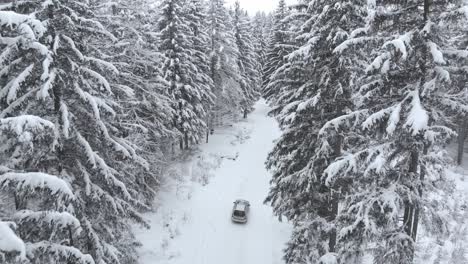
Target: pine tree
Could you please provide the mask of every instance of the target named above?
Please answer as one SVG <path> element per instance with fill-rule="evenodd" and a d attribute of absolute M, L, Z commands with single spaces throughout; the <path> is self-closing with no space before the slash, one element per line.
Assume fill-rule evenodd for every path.
<path fill-rule="evenodd" d="M 48 182 L 54 174 L 71 187 L 73 199 L 68 199 L 55 208 L 61 214 L 67 213 L 75 217 L 67 224 L 56 223 L 60 227 L 68 230 L 62 244 L 55 245 L 55 239 L 46 240 L 31 248 L 32 258 L 47 262 L 75 261 L 82 252 L 90 254 L 92 258 L 86 255 L 80 257 L 82 263 L 105 262 L 119 263 L 125 258 L 130 259 L 135 256 L 132 252 L 134 248 L 128 220 L 132 220 L 145 224 L 137 210 L 146 206 L 135 198 L 137 192 L 133 183 L 134 175 L 125 169 L 129 164 L 141 160 L 131 142 L 126 139 L 119 127 L 119 116 L 115 109 L 119 106 L 108 79 L 117 74 L 115 66 L 103 59 L 105 53 L 92 43 L 97 39 L 109 38 L 116 40 L 96 19 L 93 7 L 79 1 L 63 1 L 55 0 L 30 8 L 48 26 L 40 38 L 31 37 L 38 25 L 33 26 L 34 30 L 23 27 L 27 36 L 34 39 L 22 47 L 29 52 L 37 52 L 35 57 L 22 53 L 7 58 L 10 66 L 13 60 L 32 67 L 18 76 L 14 82 L 2 83 L 2 104 L 0 118 L 20 118 L 32 114 L 54 125 L 54 129 L 46 134 L 52 139 L 35 158 L 21 157 L 16 164 L 10 167 L 14 174 L 7 174 L 8 188 L 14 188 L 12 177 L 21 182 L 30 175 L 24 170 L 31 171 Z M 18 222 L 33 228 L 25 215 L 40 219 L 46 224 L 50 218 L 45 214 L 36 215 L 30 211 L 18 218 Z M 24 208 L 32 211 L 49 210 L 45 205 L 51 204 L 53 199 L 47 199 L 39 208 Z M 31 59 L 38 60 L 31 64 L 26 63 Z M 44 235 L 31 232 L 31 236 Z M 62 234 L 57 233 L 57 240 Z"/>
<path fill-rule="evenodd" d="M 204 91 L 202 101 L 203 105 L 206 110 L 205 119 L 205 123 L 208 125 L 206 139 L 208 140 L 209 133 L 208 129 L 213 127 L 212 126 L 210 118 L 212 110 L 215 101 L 213 80 L 210 75 L 210 61 L 207 52 L 209 49 L 209 36 L 207 32 L 207 16 L 206 11 L 201 0 L 187 0 L 185 7 L 184 13 L 188 21 L 191 32 L 193 56 L 193 62 L 197 69 L 194 79 L 195 83 L 195 87 L 197 90 Z"/>
<path fill-rule="evenodd" d="M 70 206 L 72 202 L 76 201 L 75 196 L 68 183 L 57 176 L 41 172 L 48 165 L 49 153 L 56 150 L 58 143 L 58 127 L 53 123 L 40 117 L 26 114 L 28 110 L 37 110 L 38 105 L 25 104 L 39 89 L 35 77 L 41 76 L 51 57 L 47 47 L 40 42 L 46 33 L 46 28 L 40 20 L 30 13 L 38 7 L 30 3 L 22 3 L 18 5 L 11 5 L 9 11 L 0 10 L 0 25 L 3 34 L 0 38 L 0 47 L 2 51 L 0 62 L 0 138 L 2 142 L 0 149 L 0 194 L 10 200 L 2 201 L 2 206 L 9 208 L 13 213 L 6 216 L 16 228 L 20 238 L 28 242 L 26 245 L 1 221 L 2 239 L 7 239 L 12 243 L 4 261 L 12 261 L 16 258 L 8 258 L 12 251 L 18 252 L 20 259 L 46 262 L 51 261 L 72 261 L 76 263 L 94 263 L 92 257 L 83 253 L 72 241 L 81 231 L 81 226 Z M 19 116 L 13 116 L 15 109 L 21 106 L 26 111 L 17 112 Z M 28 12 L 23 14 L 17 12 Z M 2 245 L 8 243 L 3 241 Z"/>
<path fill-rule="evenodd" d="M 238 65 L 239 51 L 235 42 L 236 40 L 233 31 L 234 27 L 232 23 L 232 18 L 225 6 L 223 0 L 210 0 L 208 12 L 208 30 L 210 44 L 209 48 L 210 70 L 210 75 L 214 84 L 214 90 L 217 100 L 214 109 L 214 114 L 219 117 L 232 112 L 239 113 L 242 107 L 242 102 L 246 100 L 246 95 L 241 86 L 242 77 Z"/>
<path fill-rule="evenodd" d="M 120 100 L 120 110 L 115 125 L 130 142 L 141 157 L 138 162 L 126 168 L 133 176 L 132 181 L 138 191 L 137 195 L 141 201 L 145 201 L 148 205 L 153 202 L 161 175 L 160 171 L 171 151 L 170 145 L 176 138 L 177 132 L 172 124 L 173 116 L 173 111 L 169 97 L 166 93 L 167 82 L 162 77 L 161 66 L 164 60 L 162 55 L 157 49 L 157 12 L 148 0 L 139 0 L 130 4 L 126 1 L 113 1 L 109 4 L 100 5 L 97 9 L 101 23 L 116 37 L 116 41 L 103 39 L 99 39 L 94 44 L 99 47 L 105 47 L 106 54 L 102 54 L 112 63 L 119 74 L 111 76 L 108 80 L 112 86 L 116 87 L 114 93 Z"/>
<path fill-rule="evenodd" d="M 207 126 L 205 121 L 207 113 L 205 107 L 212 99 L 210 86 L 202 83 L 202 80 L 195 80 L 197 73 L 197 68 L 194 64 L 192 56 L 193 52 L 193 40 L 189 22 L 187 21 L 182 12 L 181 1 L 177 0 L 168 0 L 161 3 L 162 8 L 159 23 L 161 38 L 160 50 L 165 56 L 165 60 L 163 68 L 165 78 L 169 84 L 169 89 L 168 93 L 172 99 L 172 106 L 176 115 L 174 121 L 174 125 L 179 131 L 183 139 L 180 140 L 181 149 L 188 148 L 189 142 L 196 143 L 200 142 L 200 135 L 204 134 Z"/>
<path fill-rule="evenodd" d="M 346 114 L 353 109 L 351 88 L 356 75 L 354 71 L 357 56 L 353 54 L 342 55 L 334 53 L 334 49 L 346 40 L 347 36 L 364 25 L 365 7 L 361 1 L 315 1 L 308 6 L 308 19 L 302 26 L 302 33 L 297 37 L 303 44 L 288 56 L 288 62 L 281 66 L 272 79 L 273 84 L 279 76 L 281 84 L 285 84 L 278 95 L 280 105 L 275 105 L 279 110 L 278 118 L 284 130 L 283 135 L 268 158 L 268 166 L 273 169 L 272 188 L 266 201 L 271 203 L 276 214 L 285 216 L 294 222 L 294 230 L 285 255 L 286 263 L 334 263 L 336 259 L 336 218 L 338 213 L 339 193 L 347 189 L 348 183 L 342 181 L 331 184 L 326 179 L 330 164 L 343 155 L 342 151 L 347 147 L 346 134 L 353 123 L 346 122 L 355 118 Z"/>
<path fill-rule="evenodd" d="M 288 17 L 289 13 L 286 5 L 285 0 L 280 0 L 278 7 L 275 12 L 273 19 L 273 26 L 266 52 L 265 64 L 262 79 L 263 96 L 267 99 L 272 99 L 273 95 L 277 93 L 279 88 L 273 85 L 270 85 L 272 75 L 276 72 L 277 69 L 286 64 L 286 56 L 292 51 L 290 35 L 288 33 L 289 25 L 286 21 L 286 17 Z"/>
<path fill-rule="evenodd" d="M 256 59 L 258 62 L 259 68 L 259 72 L 263 78 L 263 73 L 266 61 L 266 56 L 267 42 L 269 33 L 269 29 L 267 25 L 268 21 L 267 15 L 263 12 L 257 12 L 254 17 L 252 23 L 251 30 L 253 38 L 253 42 L 254 50 L 256 54 Z"/>
<path fill-rule="evenodd" d="M 379 263 L 413 263 L 415 243 L 421 214 L 435 213 L 425 195 L 431 191 L 431 186 L 441 186 L 444 182 L 444 168 L 448 162 L 442 150 L 448 139 L 456 133 L 447 126 L 456 113 L 465 112 L 467 92 L 451 86 L 452 75 L 446 67 L 458 67 L 450 58 L 451 54 L 463 54 L 451 47 L 444 29 L 450 19 L 455 19 L 461 15 L 461 1 L 456 1 L 449 5 L 444 1 L 408 1 L 402 2 L 386 1 L 370 2 L 370 30 L 362 30 L 363 36 L 351 37 L 344 46 L 351 46 L 355 49 L 364 48 L 366 54 L 372 54 L 374 59 L 366 69 L 366 74 L 358 83 L 359 88 L 355 96 L 357 108 L 353 115 L 361 115 L 357 122 L 360 128 L 355 131 L 356 140 L 350 146 L 348 155 L 330 165 L 336 171 L 327 175 L 329 181 L 353 179 L 353 186 L 343 205 L 340 218 L 341 225 L 339 258 L 342 264 L 359 260 L 371 242 L 376 245 L 375 261 Z M 351 49 L 341 47 L 341 52 L 347 52 Z"/>
<path fill-rule="evenodd" d="M 249 29 L 248 24 L 250 23 L 248 15 L 242 10 L 238 1 L 236 0 L 234 12 L 234 33 L 239 54 L 237 60 L 237 64 L 241 75 L 240 86 L 243 92 L 244 96 L 242 104 L 244 115 L 251 110 L 251 107 L 257 98 L 257 87 L 260 83 L 260 68 L 256 59 L 255 51 L 251 39 L 252 34 Z"/>

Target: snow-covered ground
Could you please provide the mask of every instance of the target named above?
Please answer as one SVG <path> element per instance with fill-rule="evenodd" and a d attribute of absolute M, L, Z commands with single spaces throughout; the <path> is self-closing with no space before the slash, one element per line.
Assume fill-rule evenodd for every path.
<path fill-rule="evenodd" d="M 267 116 L 269 108 L 263 100 L 256 104 L 256 109 L 248 118 L 230 127 L 218 129 L 207 144 L 203 145 L 185 161 L 173 165 L 167 173 L 170 179 L 161 187 L 160 195 L 156 200 L 156 211 L 146 216 L 151 222 L 151 230 L 137 229 L 137 237 L 143 244 L 139 251 L 141 264 L 257 264 L 262 263 L 269 264 L 282 263 L 282 250 L 289 237 L 291 228 L 288 223 L 281 223 L 272 214 L 271 208 L 263 203 L 269 188 L 270 175 L 266 170 L 264 165 L 268 152 L 272 149 L 274 140 L 280 136 L 280 131 L 275 120 Z M 251 206 L 248 223 L 244 225 L 231 223 L 230 217 L 233 201 L 238 198 L 249 199 Z"/>

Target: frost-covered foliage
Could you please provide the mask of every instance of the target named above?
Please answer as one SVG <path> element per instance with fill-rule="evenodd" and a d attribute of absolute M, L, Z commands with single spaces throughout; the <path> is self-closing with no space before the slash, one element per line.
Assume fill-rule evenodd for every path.
<path fill-rule="evenodd" d="M 376 253 L 375 260 L 379 263 L 412 263 L 420 218 L 429 214 L 438 215 L 430 198 L 435 188 L 444 188 L 444 168 L 449 161 L 443 153 L 444 144 L 456 133 L 449 127 L 454 117 L 464 112 L 468 97 L 465 89 L 452 85 L 456 78 L 448 69 L 457 66 L 457 62 L 442 54 L 451 48 L 451 32 L 444 29 L 451 19 L 458 19 L 455 14 L 462 3 L 455 1 L 448 5 L 445 1 L 425 1 L 420 9 L 414 0 L 396 4 L 389 0 L 370 4 L 369 28 L 361 31 L 362 36 L 354 35 L 347 42 L 354 48 L 367 48 L 366 52 L 373 55 L 373 60 L 366 68 L 366 74 L 359 82 L 355 97 L 358 110 L 363 116 L 358 143 L 350 151 L 350 161 L 339 167 L 336 179 L 353 179 L 352 193 L 346 198 L 340 218 L 343 226 L 339 236 L 341 242 L 340 257 L 343 263 L 363 256 L 366 245 L 374 244 Z M 342 52 L 349 52 L 351 48 L 343 48 Z"/>
<path fill-rule="evenodd" d="M 272 29 L 270 32 L 267 47 L 265 53 L 265 62 L 262 79 L 263 83 L 262 84 L 263 96 L 267 99 L 273 99 L 273 97 L 279 93 L 280 86 L 276 86 L 271 79 L 272 75 L 275 74 L 276 70 L 286 64 L 286 57 L 292 50 L 294 46 L 291 37 L 291 32 L 289 32 L 289 26 L 288 21 L 289 11 L 284 0 L 280 0 L 277 8 L 274 13 Z"/>
<path fill-rule="evenodd" d="M 2 198 L 0 214 L 1 234 L 0 260 L 39 263 L 136 263 L 136 242 L 130 227 L 132 222 L 148 226 L 139 212 L 148 210 L 156 195 L 163 166 L 174 150 L 173 143 L 182 139 L 184 147 L 201 142 L 201 136 L 205 134 L 210 113 L 216 104 L 228 107 L 231 111 L 256 88 L 251 85 L 248 91 L 241 89 L 241 75 L 236 63 L 238 52 L 229 15 L 220 1 L 218 8 L 224 12 L 218 21 L 227 25 L 221 33 L 229 37 L 221 39 L 226 46 L 217 46 L 222 57 L 224 75 L 221 83 L 223 101 L 218 101 L 213 94 L 214 84 L 209 54 L 212 41 L 205 2 L 199 0 L 165 1 L 160 7 L 150 0 L 122 1 L 45 0 L 41 1 L 12 1 L 0 4 L 0 154 L 0 194 Z M 224 89 L 234 82 L 235 90 Z M 258 68 L 248 74 L 258 75 Z M 3 246 L 10 241 L 12 247 Z M 229 73 L 233 78 L 225 78 Z"/>
<path fill-rule="evenodd" d="M 277 117 L 285 131 L 268 158 L 268 165 L 274 172 L 271 191 L 266 201 L 271 203 L 276 214 L 285 216 L 295 223 L 295 230 L 286 251 L 286 263 L 319 263 L 324 255 L 323 261 L 330 262 L 336 245 L 336 230 L 335 223 L 338 207 L 339 193 L 347 188 L 347 183 L 341 181 L 331 184 L 327 179 L 327 175 L 335 172 L 328 166 L 340 156 L 349 143 L 346 138 L 346 133 L 352 126 L 356 116 L 346 114 L 354 109 L 351 100 L 352 84 L 356 76 L 352 70 L 357 62 L 356 56 L 335 54 L 334 49 L 344 41 L 357 28 L 363 26 L 367 7 L 359 1 L 312 1 L 308 7 L 308 18 L 303 25 L 301 34 L 297 37 L 303 44 L 289 54 L 287 63 L 280 67 L 272 77 L 269 87 L 280 84 L 281 88 L 276 97 L 281 99 L 276 101 Z"/>
<path fill-rule="evenodd" d="M 180 140 L 181 149 L 189 148 L 189 144 L 194 144 L 200 142 L 200 135 L 204 135 L 207 128 L 206 119 L 209 109 L 213 102 L 213 96 L 210 85 L 205 84 L 202 79 L 197 79 L 198 72 L 204 70 L 203 68 L 198 68 L 195 63 L 201 59 L 195 61 L 194 38 L 193 26 L 184 15 L 182 7 L 183 1 L 179 0 L 169 0 L 161 2 L 161 16 L 158 22 L 160 33 L 160 50 L 164 54 L 163 75 L 169 85 L 167 88 L 167 93 L 171 98 L 172 107 L 175 113 L 174 124 L 182 136 Z"/>
<path fill-rule="evenodd" d="M 214 83 L 214 93 L 217 99 L 214 109 L 214 113 L 218 115 L 228 112 L 241 113 L 243 109 L 249 109 L 252 105 L 252 97 L 255 93 L 252 89 L 258 89 L 258 87 L 247 86 L 243 74 L 243 70 L 239 68 L 239 62 L 243 60 L 242 56 L 249 56 L 239 52 L 239 48 L 236 42 L 234 18 L 228 11 L 224 5 L 224 0 L 209 0 L 207 32 L 209 36 L 209 44 L 210 75 Z"/>
<path fill-rule="evenodd" d="M 165 154 L 169 153 L 168 147 L 176 136 L 176 129 L 172 126 L 173 111 L 170 105 L 170 100 L 165 92 L 167 83 L 162 76 L 161 68 L 162 56 L 158 49 L 158 42 L 157 25 L 158 11 L 150 1 L 143 0 L 130 3 L 126 1 L 113 1 L 96 7 L 99 13 L 99 19 L 117 39 L 98 39 L 91 42 L 97 47 L 94 51 L 99 51 L 114 68 L 113 71 L 119 73 L 108 77 L 109 81 L 115 88 L 114 94 L 119 98 L 119 108 L 113 123 L 117 131 L 130 142 L 139 156 L 136 163 L 126 164 L 120 169 L 125 171 L 137 192 L 131 193 L 136 197 L 148 205 L 152 202 L 156 194 L 155 188 L 160 180 L 161 172 L 163 165 L 166 160 Z M 104 49 L 100 48 L 104 45 Z"/>
<path fill-rule="evenodd" d="M 9 78 L 15 76 L 12 72 L 22 66 L 26 67 L 15 80 L 1 79 L 2 94 L 1 101 L 1 138 L 6 139 L 0 159 L 11 171 L 1 175 L 3 190 L 13 199 L 12 210 L 21 211 L 8 217 L 18 224 L 20 237 L 25 241 L 28 259 L 41 262 L 60 262 L 91 263 L 102 261 L 118 263 L 119 259 L 117 252 L 131 249 L 133 245 L 117 238 L 127 236 L 127 218 L 143 222 L 137 211 L 141 204 L 131 193 L 134 185 L 126 171 L 119 170 L 124 162 L 134 162 L 139 159 L 131 143 L 118 134 L 113 122 L 117 114 L 114 109 L 117 105 L 111 86 L 106 77 L 117 73 L 112 65 L 96 54 L 92 54 L 91 38 L 114 38 L 95 18 L 90 6 L 76 1 L 47 1 L 41 5 L 29 7 L 44 28 L 24 34 L 27 24 L 13 25 L 9 27 L 12 37 L 24 41 L 24 45 L 16 45 L 11 49 L 17 53 L 7 54 L 10 46 L 2 46 L 5 55 L 1 70 Z M 32 17 L 24 21 L 38 24 Z M 73 221 L 63 222 L 64 218 L 73 218 Z M 24 8 L 12 6 L 20 12 Z M 38 25 L 30 27 L 39 29 Z M 24 51 L 15 48 L 20 46 Z"/>
<path fill-rule="evenodd" d="M 288 31 L 297 27 L 297 21 L 301 21 L 301 34 L 294 38 L 297 46 L 271 76 L 264 92 L 275 107 L 274 113 L 285 131 L 268 159 L 267 165 L 274 171 L 271 191 L 267 199 L 272 205 L 276 214 L 285 216 L 293 221 L 295 228 L 285 256 L 288 263 L 316 263 L 327 261 L 342 263 L 362 263 L 364 258 L 373 255 L 375 263 L 414 263 L 418 229 L 423 225 L 426 237 L 436 232 L 439 238 L 447 235 L 446 220 L 434 194 L 440 191 L 450 192 L 444 173 L 449 160 L 444 150 L 446 143 L 455 136 L 456 121 L 460 115 L 466 115 L 466 38 L 460 32 L 466 30 L 465 1 L 303 1 L 299 6 L 307 6 L 306 12 L 297 12 L 282 20 L 287 23 Z"/>
<path fill-rule="evenodd" d="M 26 259 L 26 251 L 24 242 L 15 234 L 14 229 L 16 226 L 13 222 L 4 222 L 0 221 L 0 259 L 2 262 L 13 261 L 20 261 Z"/>
<path fill-rule="evenodd" d="M 252 33 L 249 27 L 250 19 L 243 9 L 241 9 L 239 1 L 235 3 L 233 18 L 235 42 L 239 53 L 237 60 L 237 64 L 239 69 L 241 78 L 240 82 L 240 86 L 245 97 L 243 100 L 242 105 L 244 111 L 250 111 L 250 108 L 257 99 L 257 90 L 261 84 L 260 81 L 260 74 L 261 68 L 256 56 L 255 49 L 253 44 Z"/>
<path fill-rule="evenodd" d="M 266 57 L 268 45 L 268 42 L 272 27 L 271 22 L 272 22 L 272 18 L 271 14 L 267 14 L 264 12 L 257 12 L 253 18 L 252 22 L 250 26 L 252 31 L 253 45 L 256 56 L 255 55 L 257 61 L 260 68 L 261 80 L 259 81 L 263 82 L 263 78 L 266 67 L 265 68 L 266 62 Z M 260 92 L 261 90 L 261 84 L 260 86 Z"/>

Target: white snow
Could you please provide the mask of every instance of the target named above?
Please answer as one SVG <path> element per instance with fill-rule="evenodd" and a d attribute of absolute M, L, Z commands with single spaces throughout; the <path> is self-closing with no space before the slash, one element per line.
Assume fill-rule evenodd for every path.
<path fill-rule="evenodd" d="M 74 259 L 76 264 L 96 264 L 90 254 L 84 254 L 74 247 L 63 245 L 52 243 L 45 241 L 40 242 L 31 244 L 27 244 L 28 255 L 33 254 L 37 251 L 40 252 L 46 252 L 53 255 L 57 256 L 57 258 L 61 259 L 66 258 L 70 258 Z M 104 261 L 99 263 L 105 263 Z"/>
<path fill-rule="evenodd" d="M 444 59 L 442 52 L 440 51 L 438 45 L 434 43 L 430 41 L 429 40 L 428 45 L 434 61 L 435 63 L 444 65 L 446 62 Z"/>
<path fill-rule="evenodd" d="M 18 26 L 24 23 L 29 23 L 36 31 L 36 32 L 39 37 L 44 33 L 45 33 L 46 29 L 42 23 L 38 20 L 34 19 L 34 17 L 30 15 L 19 14 L 15 12 L 11 11 L 0 11 L 0 26 L 10 26 L 8 27 Z"/>
<path fill-rule="evenodd" d="M 71 227 L 74 229 L 80 228 L 80 223 L 78 219 L 71 214 L 67 212 L 47 211 L 40 211 L 22 210 L 16 212 L 13 217 L 17 222 L 29 222 L 38 223 L 42 222 L 46 223 L 50 226 L 54 225 L 62 228 Z"/>
<path fill-rule="evenodd" d="M 19 173 L 15 172 L 8 172 L 0 176 L 0 188 L 13 185 L 16 190 L 28 190 L 32 192 L 37 188 L 44 189 L 48 189 L 53 194 L 58 194 L 65 195 L 66 198 L 70 199 L 74 199 L 74 195 L 71 189 L 67 183 L 63 180 L 55 176 L 44 173 L 38 172 Z"/>
<path fill-rule="evenodd" d="M 328 253 L 326 254 L 320 258 L 320 264 L 338 264 L 338 261 L 335 253 Z"/>
<path fill-rule="evenodd" d="M 405 125 L 409 127 L 414 135 L 416 135 L 421 131 L 427 129 L 428 121 L 429 121 L 429 117 L 426 111 L 421 104 L 420 97 L 419 98 L 419 93 L 417 90 L 412 92 L 412 95 L 411 110 L 407 119 L 407 121 Z"/>
<path fill-rule="evenodd" d="M 110 85 L 106 78 L 97 72 L 85 67 L 80 67 L 81 71 L 86 74 L 98 81 L 98 83 L 102 85 L 111 95 L 112 93 L 111 87 Z"/>
<path fill-rule="evenodd" d="M 172 178 L 161 187 L 162 191 L 156 201 L 157 212 L 147 215 L 153 227 L 149 230 L 143 229 L 136 230 L 138 238 L 144 246 L 139 250 L 141 264 L 149 264 L 277 264 L 282 263 L 282 250 L 289 238 L 291 226 L 287 223 L 281 223 L 272 214 L 271 208 L 263 203 L 268 191 L 271 176 L 263 166 L 268 153 L 273 147 L 273 140 L 280 136 L 280 131 L 275 120 L 266 116 L 270 108 L 261 100 L 256 106 L 256 110 L 244 121 L 227 128 L 217 129 L 208 144 L 202 145 L 195 156 L 186 162 L 176 164 L 166 173 Z M 232 224 L 230 217 L 235 199 L 247 199 L 250 203 L 250 210 L 247 224 Z"/>
<path fill-rule="evenodd" d="M 36 116 L 28 115 L 21 115 L 21 116 L 5 118 L 0 118 L 0 130 L 10 130 L 16 134 L 20 142 L 26 142 L 31 141 L 33 136 L 30 132 L 37 133 L 41 132 L 47 129 L 54 129 L 55 127 L 53 123 L 49 121 Z"/>
<path fill-rule="evenodd" d="M 342 156 L 342 158 L 337 160 L 333 162 L 324 170 L 324 174 L 326 177 L 326 186 L 330 186 L 334 179 L 339 173 L 344 171 L 344 175 L 348 174 L 350 172 L 355 172 L 357 169 L 356 157 L 352 154 L 347 154 Z"/>
<path fill-rule="evenodd" d="M 393 40 L 386 42 L 383 46 L 383 48 L 387 47 L 389 45 L 395 46 L 393 47 L 397 50 L 402 54 L 401 55 L 402 60 L 406 60 L 408 56 L 407 48 L 406 47 L 406 43 L 409 43 L 411 40 L 412 36 L 412 32 L 410 32 L 405 34 L 404 34 Z"/>
<path fill-rule="evenodd" d="M 20 259 L 25 259 L 25 246 L 22 240 L 16 236 L 16 234 L 11 229 L 9 224 L 5 222 L 0 221 L 0 255 L 2 251 L 3 252 L 16 252 L 20 254 Z"/>
<path fill-rule="evenodd" d="M 400 121 L 401 105 L 402 104 L 398 104 L 392 111 L 389 118 L 388 123 L 386 130 L 389 135 L 392 135 L 395 130 L 397 126 Z"/>
<path fill-rule="evenodd" d="M 4 89 L 8 89 L 7 102 L 9 104 L 17 98 L 17 94 L 19 89 L 20 89 L 22 83 L 24 83 L 26 79 L 31 73 L 34 67 L 34 64 L 32 64 L 27 67 L 14 79 L 8 83 Z"/>

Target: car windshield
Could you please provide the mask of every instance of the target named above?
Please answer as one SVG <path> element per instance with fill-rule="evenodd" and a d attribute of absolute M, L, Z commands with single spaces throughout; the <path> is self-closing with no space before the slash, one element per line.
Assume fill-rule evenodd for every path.
<path fill-rule="evenodd" d="M 233 214 L 234 216 L 239 217 L 244 217 L 245 216 L 245 212 L 243 211 L 235 210 Z"/>

